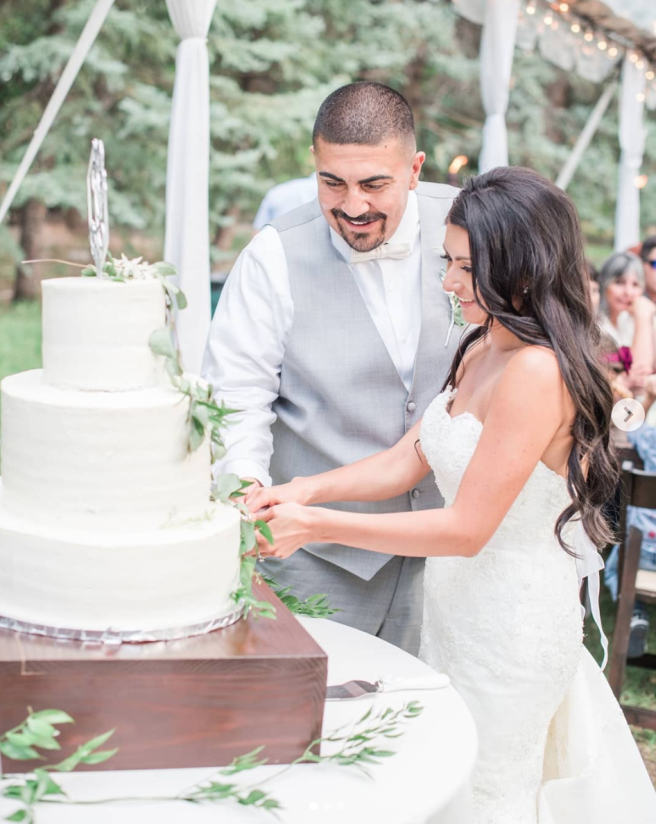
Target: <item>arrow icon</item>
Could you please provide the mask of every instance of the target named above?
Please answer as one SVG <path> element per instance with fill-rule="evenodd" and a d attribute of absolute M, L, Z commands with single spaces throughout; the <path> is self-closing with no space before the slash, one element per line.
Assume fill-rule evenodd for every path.
<path fill-rule="evenodd" d="M 617 428 L 625 432 L 635 431 L 641 426 L 645 419 L 645 413 L 644 408 L 637 400 L 629 398 L 619 401 L 614 405 L 612 413 L 612 421 Z"/>

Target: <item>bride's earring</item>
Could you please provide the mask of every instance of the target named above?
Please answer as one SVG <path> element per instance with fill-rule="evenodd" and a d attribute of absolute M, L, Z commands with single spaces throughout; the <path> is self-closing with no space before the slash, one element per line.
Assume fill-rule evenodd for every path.
<path fill-rule="evenodd" d="M 529 287 L 527 286 L 526 285 L 523 289 L 523 295 L 526 296 L 529 294 Z"/>

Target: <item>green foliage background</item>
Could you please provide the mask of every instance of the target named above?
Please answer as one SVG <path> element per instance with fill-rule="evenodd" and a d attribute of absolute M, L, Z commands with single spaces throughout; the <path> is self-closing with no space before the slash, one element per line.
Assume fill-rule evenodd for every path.
<path fill-rule="evenodd" d="M 387 82 L 407 95 L 416 114 L 420 147 L 429 153 L 424 178 L 444 181 L 450 160 L 457 154 L 467 154 L 474 172 L 483 119 L 478 82 L 479 28 L 460 19 L 446 1 L 422 0 L 241 0 L 237 4 L 219 0 L 209 35 L 211 70 L 211 233 L 215 242 L 223 229 L 238 221 L 249 222 L 264 192 L 275 182 L 307 174 L 312 169 L 308 148 L 315 109 L 330 90 L 350 80 L 366 78 Z M 110 205 L 114 233 L 123 232 L 126 251 L 130 251 L 130 234 L 137 230 L 161 241 L 163 235 L 166 153 L 177 40 L 163 0 L 117 0 L 15 203 L 16 210 L 30 198 L 42 199 L 52 211 L 76 209 L 85 214 L 85 178 L 90 138 L 103 137 L 112 181 Z M 94 4 L 94 0 L 3 0 L 0 16 L 0 187 L 10 181 L 55 84 Z M 538 55 L 516 51 L 508 119 L 511 163 L 531 166 L 554 179 L 602 89 L 559 70 Z M 590 238 L 611 245 L 617 169 L 617 104 L 612 105 L 570 188 Z M 0 229 L 0 256 L 15 262 L 22 252 L 5 228 Z M 644 228 L 655 222 L 656 185 L 643 190 Z M 644 173 L 655 174 L 656 128 L 650 123 Z M 555 88 L 561 89 L 554 106 Z"/>

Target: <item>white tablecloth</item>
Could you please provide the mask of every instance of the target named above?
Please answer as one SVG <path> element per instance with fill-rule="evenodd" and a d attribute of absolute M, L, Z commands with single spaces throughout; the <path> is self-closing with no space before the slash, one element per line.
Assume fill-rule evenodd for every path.
<path fill-rule="evenodd" d="M 383 748 L 395 750 L 396 754 L 371 768 L 372 780 L 360 774 L 356 768 L 331 765 L 298 765 L 264 785 L 284 806 L 277 820 L 291 824 L 471 824 L 470 780 L 476 757 L 477 743 L 473 719 L 458 694 L 451 686 L 439 690 L 403 691 L 326 704 L 324 734 L 361 717 L 370 708 L 400 707 L 409 700 L 418 700 L 425 709 L 418 718 L 407 721 L 403 737 L 384 740 Z M 256 824 L 276 820 L 270 813 L 225 802 L 203 805 L 145 800 L 86 806 L 44 804 L 37 807 L 37 824 L 142 824 L 149 821 L 159 824 L 198 824 L 220 821 L 224 824 Z M 302 623 L 328 655 L 328 684 L 338 684 L 356 678 L 375 681 L 382 675 L 416 676 L 431 671 L 425 664 L 384 641 L 329 620 L 304 619 Z M 71 797 L 80 800 L 119 797 L 171 796 L 215 774 L 210 768 L 145 771 L 112 771 L 54 775 Z M 280 771 L 280 766 L 264 767 L 237 775 L 240 784 L 249 785 Z M 0 816 L 5 817 L 15 809 L 15 802 L 0 801 Z"/>

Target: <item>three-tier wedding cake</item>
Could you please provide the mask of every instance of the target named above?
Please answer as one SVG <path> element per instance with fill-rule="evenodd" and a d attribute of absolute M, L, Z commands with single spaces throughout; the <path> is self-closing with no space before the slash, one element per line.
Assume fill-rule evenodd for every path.
<path fill-rule="evenodd" d="M 210 438 L 193 451 L 189 450 L 189 397 L 174 388 L 149 344 L 152 333 L 165 325 L 165 294 L 159 279 L 146 277 L 119 282 L 100 277 L 51 279 L 43 283 L 43 369 L 12 375 L 2 382 L 2 478 L 0 482 L 0 613 L 5 625 L 69 637 L 101 637 L 111 640 L 139 640 L 179 637 L 221 626 L 236 620 L 240 612 L 231 596 L 239 581 L 240 515 L 234 507 L 210 502 Z"/>

